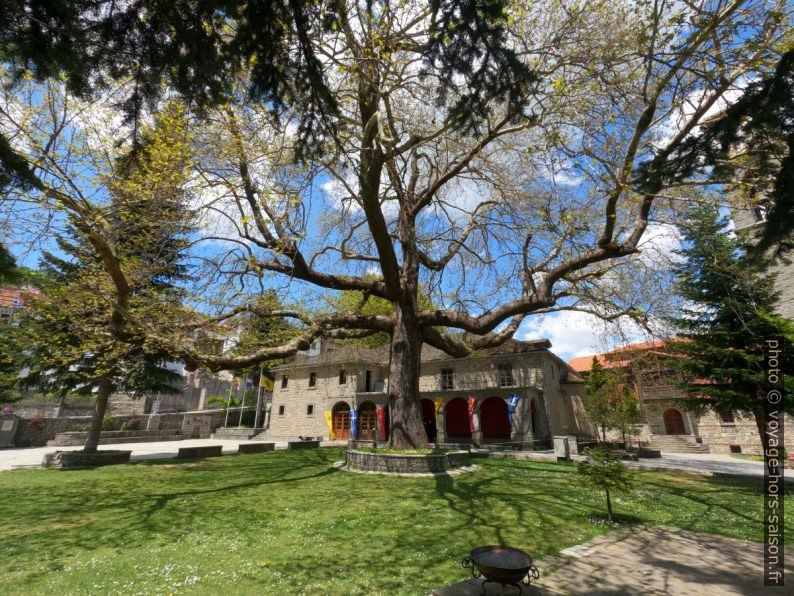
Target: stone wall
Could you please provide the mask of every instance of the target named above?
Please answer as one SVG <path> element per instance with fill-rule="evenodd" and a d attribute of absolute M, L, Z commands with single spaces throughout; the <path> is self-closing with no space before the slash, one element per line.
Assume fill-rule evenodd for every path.
<path fill-rule="evenodd" d="M 393 473 L 442 473 L 454 468 L 469 466 L 469 451 L 463 451 L 446 454 L 412 455 L 374 453 L 350 450 L 347 453 L 347 464 L 349 468 L 370 472 Z"/>
<path fill-rule="evenodd" d="M 91 421 L 91 416 L 48 417 L 37 416 L 29 418 L 20 418 L 15 440 L 15 447 L 22 447 L 43 446 L 57 434 L 76 431 L 86 431 Z M 134 416 L 122 416 L 114 417 L 114 428 L 118 429 L 124 421 L 129 425 L 133 420 L 140 429 L 182 431 L 186 413 L 181 412 L 151 416 L 146 415 Z M 203 418 L 209 418 L 210 431 L 223 425 L 226 414 L 225 410 L 207 410 L 200 413 Z M 254 419 L 254 408 L 244 408 L 243 413 L 243 424 L 252 424 Z M 236 425 L 239 418 L 239 409 L 231 409 L 230 414 L 230 425 Z M 208 437 L 209 433 L 202 431 Z"/>
<path fill-rule="evenodd" d="M 441 369 L 453 369 L 453 390 L 480 389 L 491 387 L 499 387 L 498 364 L 508 363 L 512 364 L 514 387 L 536 387 L 542 390 L 543 386 L 542 356 L 537 353 L 514 354 L 496 355 L 492 357 L 475 357 L 426 362 L 422 364 L 419 384 L 421 393 L 430 392 L 435 393 L 441 392 Z"/>
<path fill-rule="evenodd" d="M 711 453 L 731 454 L 731 446 L 737 446 L 741 448 L 741 453 L 758 455 L 762 453 L 760 438 L 754 417 L 746 415 L 734 414 L 734 423 L 725 423 L 715 414 L 710 412 L 700 417 L 698 423 L 699 434 L 703 439 L 704 444 L 708 444 Z M 784 418 L 784 440 L 787 451 L 794 452 L 794 419 L 787 414 Z"/>

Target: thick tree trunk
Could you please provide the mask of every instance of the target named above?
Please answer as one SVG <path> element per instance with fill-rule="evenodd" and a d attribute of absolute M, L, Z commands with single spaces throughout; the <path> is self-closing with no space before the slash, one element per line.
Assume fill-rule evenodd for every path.
<path fill-rule="evenodd" d="M 417 449 L 430 447 L 422 421 L 422 412 L 419 391 L 420 360 L 422 344 L 421 333 L 414 310 L 395 304 L 395 323 L 391 341 L 391 351 L 388 388 L 389 401 L 392 405 L 390 416 L 390 446 L 395 449 Z"/>
<path fill-rule="evenodd" d="M 757 410 L 754 412 L 754 416 L 761 443 L 763 453 L 766 454 L 769 448 L 768 441 L 768 436 L 766 433 L 766 429 L 765 412 Z"/>
<path fill-rule="evenodd" d="M 109 379 L 103 378 L 99 384 L 97 393 L 91 422 L 83 451 L 87 453 L 94 453 L 97 451 L 103 419 L 107 408 L 109 397 L 113 389 L 113 384 Z"/>

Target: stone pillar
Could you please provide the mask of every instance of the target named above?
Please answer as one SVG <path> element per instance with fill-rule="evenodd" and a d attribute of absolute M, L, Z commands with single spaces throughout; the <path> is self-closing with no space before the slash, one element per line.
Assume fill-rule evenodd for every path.
<path fill-rule="evenodd" d="M 480 424 L 479 407 L 479 402 L 478 407 L 474 412 L 472 418 L 473 420 L 474 430 L 472 433 L 472 444 L 476 446 L 482 445 L 483 441 L 483 437 Z"/>
<path fill-rule="evenodd" d="M 199 402 L 197 408 L 199 410 L 203 410 L 204 408 L 205 401 L 206 395 L 206 388 L 201 388 L 200 393 Z"/>
<path fill-rule="evenodd" d="M 437 430 L 436 443 L 445 443 L 447 439 L 446 431 L 445 414 L 443 407 L 439 411 L 437 417 Z"/>

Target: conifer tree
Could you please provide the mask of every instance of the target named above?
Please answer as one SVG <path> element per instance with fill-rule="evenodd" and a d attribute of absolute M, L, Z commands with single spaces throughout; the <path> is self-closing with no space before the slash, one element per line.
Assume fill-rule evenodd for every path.
<path fill-rule="evenodd" d="M 68 228 L 68 235 L 58 239 L 58 252 L 45 252 L 42 268 L 45 273 L 44 297 L 34 301 L 21 318 L 27 340 L 21 352 L 29 372 L 24 382 L 61 396 L 72 392 L 95 394 L 95 408 L 85 447 L 86 452 L 95 452 L 109 396 L 114 391 L 176 391 L 179 375 L 163 367 L 171 355 L 151 344 L 141 335 L 129 330 L 123 341 L 112 335 L 110 329 L 114 324 L 113 281 L 89 235 L 94 231 L 73 222 Z M 115 257 L 124 263 L 130 288 L 129 316 L 148 321 L 154 327 L 180 308 L 183 295 L 180 285 L 185 273 L 180 261 L 190 230 L 187 197 L 182 187 L 190 152 L 184 115 L 173 105 L 161 112 L 154 127 L 145 133 L 143 146 L 128 160 L 119 164 L 116 172 L 105 181 L 111 197 L 101 228 L 116 252 Z"/>
<path fill-rule="evenodd" d="M 606 430 L 611 421 L 612 408 L 609 402 L 606 389 L 609 382 L 608 376 L 602 364 L 594 357 L 589 375 L 586 380 L 582 402 L 588 416 L 596 425 L 601 431 L 601 440 L 606 442 Z"/>
<path fill-rule="evenodd" d="M 774 276 L 763 272 L 765 260 L 745 254 L 738 239 L 728 231 L 727 224 L 714 207 L 705 206 L 692 211 L 683 232 L 684 248 L 677 252 L 684 260 L 673 269 L 678 278 L 678 292 L 690 304 L 674 322 L 680 333 L 681 341 L 670 343 L 671 352 L 677 356 L 675 362 L 684 379 L 682 387 L 691 397 L 681 404 L 698 414 L 708 410 L 746 413 L 755 418 L 762 444 L 766 448 L 764 428 L 765 394 L 765 340 L 775 338 L 783 341 L 779 365 L 787 387 L 780 407 L 788 413 L 794 412 L 791 391 L 794 387 L 794 355 L 791 350 L 794 333 L 792 322 L 774 313 L 777 297 L 774 287 Z"/>

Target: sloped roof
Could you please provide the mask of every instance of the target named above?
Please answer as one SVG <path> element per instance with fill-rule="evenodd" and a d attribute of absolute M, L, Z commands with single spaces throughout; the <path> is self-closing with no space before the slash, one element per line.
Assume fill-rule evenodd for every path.
<path fill-rule="evenodd" d="M 522 341 L 511 339 L 498 346 L 479 350 L 471 353 L 466 357 L 482 357 L 532 352 L 547 349 L 551 347 L 551 343 L 546 339 L 527 341 Z M 421 362 L 426 362 L 456 359 L 441 350 L 425 344 L 422 350 Z"/>
<path fill-rule="evenodd" d="M 387 367 L 389 360 L 389 345 L 376 348 L 365 348 L 353 345 L 341 345 L 337 344 L 333 348 L 319 354 L 311 356 L 302 354 L 296 355 L 291 363 L 276 367 L 272 370 L 286 369 L 296 367 L 356 363 L 380 364 Z M 483 357 L 533 352 L 548 349 L 551 345 L 547 339 L 528 341 L 509 340 L 502 345 L 473 352 L 468 357 Z M 457 359 L 442 351 L 426 344 L 422 347 L 421 363 Z"/>
<path fill-rule="evenodd" d="M 368 348 L 352 345 L 341 345 L 337 344 L 333 348 L 316 355 L 297 354 L 291 363 L 272 368 L 277 370 L 301 366 L 321 366 L 325 365 L 355 363 L 362 362 L 366 363 L 387 365 L 389 360 L 389 346 L 384 346 L 377 348 Z"/>
<path fill-rule="evenodd" d="M 594 356 L 604 368 L 621 368 L 629 365 L 638 352 L 653 353 L 664 355 L 665 340 L 654 340 L 656 341 L 634 343 L 606 353 L 577 357 L 572 359 L 567 363 L 576 373 L 588 372 L 592 366 Z"/>
<path fill-rule="evenodd" d="M 2 286 L 4 287 L 0 287 L 0 308 L 6 308 L 21 307 L 26 305 L 25 298 L 26 294 L 36 297 L 40 296 L 42 294 L 37 289 L 28 287 Z"/>

